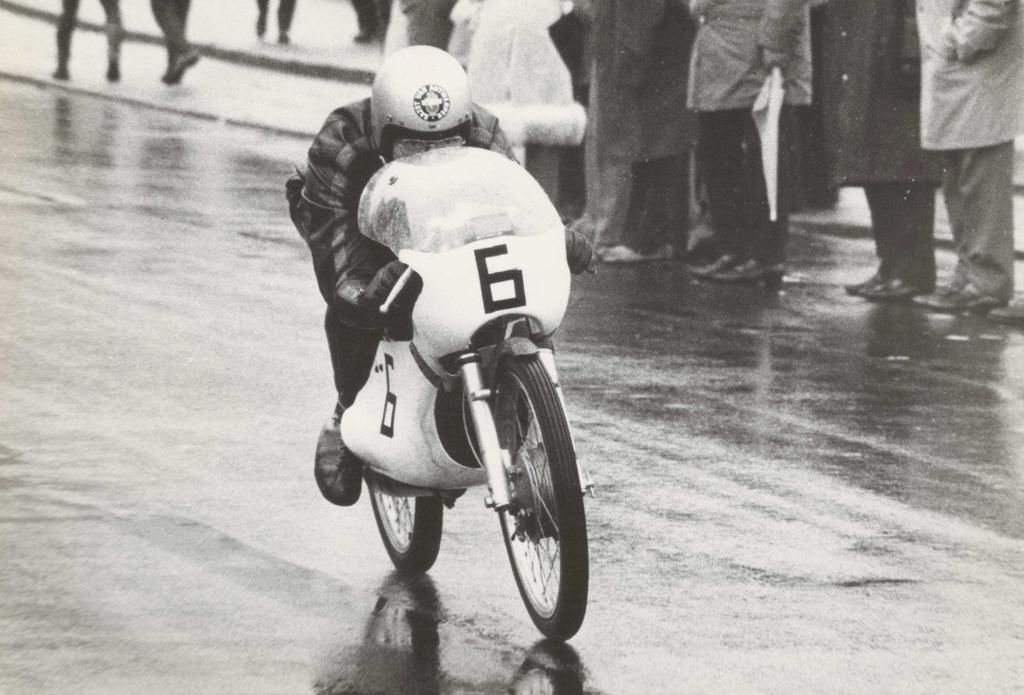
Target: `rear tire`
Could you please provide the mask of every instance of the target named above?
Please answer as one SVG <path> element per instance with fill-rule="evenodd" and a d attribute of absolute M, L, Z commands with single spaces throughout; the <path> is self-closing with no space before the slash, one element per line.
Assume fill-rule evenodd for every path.
<path fill-rule="evenodd" d="M 375 484 L 369 482 L 370 497 L 377 526 L 384 545 L 397 571 L 403 574 L 421 574 L 427 572 L 433 565 L 439 553 L 443 524 L 443 511 L 442 500 L 437 497 L 397 497 L 384 492 Z"/>
<path fill-rule="evenodd" d="M 588 543 L 582 491 L 571 437 L 559 397 L 537 356 L 507 358 L 498 368 L 495 380 L 494 418 L 501 446 L 509 451 L 511 460 L 510 477 L 511 505 L 499 514 L 504 540 L 519 591 L 533 622 L 546 637 L 563 640 L 572 637 L 582 624 L 587 606 L 589 575 Z"/>

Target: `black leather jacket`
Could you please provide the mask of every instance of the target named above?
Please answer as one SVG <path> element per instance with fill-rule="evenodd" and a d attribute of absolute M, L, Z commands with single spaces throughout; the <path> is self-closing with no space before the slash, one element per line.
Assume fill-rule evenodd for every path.
<path fill-rule="evenodd" d="M 396 257 L 390 250 L 360 234 L 357 228 L 357 214 L 360 195 L 371 177 L 385 162 L 369 136 L 372 132 L 370 99 L 366 99 L 337 109 L 330 114 L 309 149 L 307 166 L 304 172 L 297 171 L 286 183 L 286 193 L 293 222 L 310 249 L 321 293 L 342 323 L 361 328 L 382 328 L 384 320 L 375 308 L 363 305 L 360 301 L 367 285 L 379 269 Z M 494 116 L 482 108 L 474 105 L 469 145 L 494 151 L 515 158 Z"/>

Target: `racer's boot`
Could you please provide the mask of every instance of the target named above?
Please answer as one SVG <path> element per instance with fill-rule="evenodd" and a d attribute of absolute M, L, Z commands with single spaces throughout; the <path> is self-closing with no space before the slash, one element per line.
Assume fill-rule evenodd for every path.
<path fill-rule="evenodd" d="M 338 506 L 351 506 L 359 499 L 362 487 L 362 461 L 345 446 L 340 435 L 340 419 L 344 410 L 340 403 L 324 425 L 319 436 L 315 456 L 314 477 L 324 498 Z"/>

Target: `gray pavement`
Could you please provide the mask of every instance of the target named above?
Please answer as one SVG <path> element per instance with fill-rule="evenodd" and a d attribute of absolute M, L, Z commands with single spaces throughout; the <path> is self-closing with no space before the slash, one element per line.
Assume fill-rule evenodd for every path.
<path fill-rule="evenodd" d="M 158 81 L 166 62 L 158 30 L 147 3 L 128 4 L 122 9 L 129 42 L 123 49 L 122 83 L 110 86 L 103 78 L 105 56 L 102 32 L 103 16 L 99 3 L 82 3 L 79 29 L 73 41 L 70 83 L 60 83 L 49 78 L 56 61 L 52 25 L 60 11 L 60 0 L 0 0 L 0 9 L 9 38 L 0 49 L 0 75 L 44 86 L 76 91 L 211 120 L 309 137 L 318 130 L 326 113 L 344 102 L 367 94 L 367 85 L 380 61 L 380 44 L 356 44 L 352 40 L 358 28 L 351 5 L 343 0 L 301 0 L 291 32 L 292 45 L 284 46 L 259 40 L 254 33 L 255 3 L 248 0 L 223 0 L 195 3 L 189 20 L 188 37 L 200 47 L 205 58 L 186 75 L 183 86 L 168 89 Z M 861 189 L 845 189 L 835 209 L 797 213 L 793 222 L 823 232 L 866 235 L 871 220 Z M 1024 138 L 1018 141 L 1015 207 L 1015 245 L 1018 260 L 1024 260 Z M 940 195 L 935 235 L 940 247 L 952 248 L 952 238 Z M 266 38 L 276 39 L 275 16 L 271 16 Z"/>

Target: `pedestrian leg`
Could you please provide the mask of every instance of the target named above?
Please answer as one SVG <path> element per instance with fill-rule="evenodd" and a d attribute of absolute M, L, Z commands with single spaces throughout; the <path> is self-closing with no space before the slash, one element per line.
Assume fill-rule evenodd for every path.
<path fill-rule="evenodd" d="M 265 35 L 269 0 L 256 0 L 258 11 L 258 16 L 256 24 L 256 35 L 261 38 Z"/>
<path fill-rule="evenodd" d="M 759 138 L 752 117 L 748 120 L 746 135 L 746 149 L 745 172 L 747 177 L 749 196 L 744 212 L 746 223 L 742 226 L 753 235 L 748 240 L 755 256 L 766 268 L 773 269 L 780 276 L 786 260 L 786 245 L 788 238 L 788 220 L 791 195 L 791 181 L 789 175 L 794 155 L 793 148 L 797 113 L 789 107 L 783 107 L 779 122 L 778 143 L 778 157 L 776 173 L 776 219 L 772 222 Z"/>
<path fill-rule="evenodd" d="M 172 85 L 180 82 L 186 70 L 195 65 L 199 58 L 199 54 L 190 46 L 185 37 L 185 31 L 190 2 L 186 0 L 151 0 L 151 6 L 158 23 L 164 33 L 169 55 L 169 67 L 162 80 L 165 84 Z"/>
<path fill-rule="evenodd" d="M 290 43 L 289 33 L 294 15 L 296 4 L 296 0 L 280 0 L 278 7 L 278 15 L 279 43 L 285 45 Z"/>
<path fill-rule="evenodd" d="M 448 43 L 453 27 L 449 16 L 456 0 L 425 0 L 411 5 L 405 8 L 405 13 L 407 20 L 408 45 L 428 45 L 447 50 Z"/>
<path fill-rule="evenodd" d="M 1002 301 L 1009 300 L 1013 290 L 1013 186 L 1012 182 L 1014 143 L 1010 141 L 993 146 L 953 151 L 946 154 L 947 167 L 943 182 L 943 186 L 950 222 L 957 247 L 961 278 L 974 284 L 981 293 Z"/>
<path fill-rule="evenodd" d="M 106 16 L 105 30 L 108 46 L 108 67 L 106 77 L 109 82 L 116 82 L 120 80 L 120 70 L 119 66 L 121 45 L 124 37 L 124 33 L 119 4 L 119 0 L 100 0 Z"/>
<path fill-rule="evenodd" d="M 727 111 L 703 112 L 699 114 L 700 140 L 698 150 L 698 159 L 704 179 L 715 243 L 722 254 L 731 256 L 736 260 L 746 260 L 740 257 L 748 253 L 750 249 L 742 248 L 739 211 L 749 197 L 744 175 L 743 133 L 748 115 L 746 110 L 731 110 Z"/>
<path fill-rule="evenodd" d="M 626 230 L 629 237 L 626 244 L 643 256 L 659 259 L 672 259 L 676 249 L 686 249 L 687 201 L 686 165 L 683 156 L 677 155 L 644 162 L 638 162 L 633 165 L 633 184 L 627 216 Z"/>
<path fill-rule="evenodd" d="M 378 34 L 380 27 L 380 18 L 375 0 L 352 0 L 352 6 L 356 14 L 358 28 L 358 32 L 353 40 L 358 43 L 365 43 L 373 40 Z"/>
<path fill-rule="evenodd" d="M 79 0 L 63 0 L 62 7 L 62 13 L 58 22 L 56 36 L 58 64 L 56 70 L 53 74 L 53 78 L 59 80 L 69 80 L 69 74 L 70 47 L 72 36 L 75 26 L 79 4 Z"/>
<path fill-rule="evenodd" d="M 865 186 L 866 193 L 876 234 L 884 276 L 889 279 L 897 279 L 924 293 L 932 293 L 935 283 L 934 232 L 935 188 L 932 184 L 904 183 L 882 183 Z"/>

